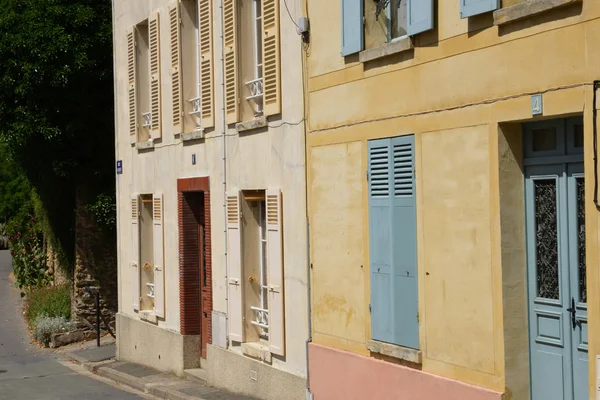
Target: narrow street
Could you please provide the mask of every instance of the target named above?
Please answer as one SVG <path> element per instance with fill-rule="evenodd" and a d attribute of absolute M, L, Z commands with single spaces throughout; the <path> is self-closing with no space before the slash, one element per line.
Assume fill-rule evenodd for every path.
<path fill-rule="evenodd" d="M 15 289 L 8 277 L 11 271 L 10 255 L 8 251 L 0 251 L 0 400 L 15 400 L 54 399 L 58 400 L 75 399 L 140 399 L 141 397 L 118 389 L 90 377 L 81 375 L 61 363 L 60 356 L 49 351 L 40 349 L 30 343 L 25 324 L 21 315 L 21 302 L 19 291 Z"/>

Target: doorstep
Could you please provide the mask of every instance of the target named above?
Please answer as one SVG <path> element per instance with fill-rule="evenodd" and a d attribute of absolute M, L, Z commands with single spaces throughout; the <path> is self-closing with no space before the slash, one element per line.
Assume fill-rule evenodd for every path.
<path fill-rule="evenodd" d="M 103 361 L 98 363 L 92 362 L 80 364 L 87 370 L 97 375 L 163 399 L 178 400 L 257 400 L 251 397 L 230 393 L 226 391 L 211 387 L 206 384 L 206 371 L 201 369 L 187 370 L 185 374 L 188 379 L 182 379 L 172 374 L 165 373 L 134 363 L 114 361 Z"/>

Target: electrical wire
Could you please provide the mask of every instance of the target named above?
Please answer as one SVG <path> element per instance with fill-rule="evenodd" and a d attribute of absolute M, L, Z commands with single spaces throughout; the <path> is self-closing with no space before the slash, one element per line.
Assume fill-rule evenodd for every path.
<path fill-rule="evenodd" d="M 324 128 L 312 130 L 311 133 L 327 131 L 350 127 L 358 125 L 362 125 L 374 122 L 379 122 L 398 119 L 434 114 L 468 108 L 479 105 L 488 105 L 503 101 L 539 94 L 543 94 L 556 91 L 580 87 L 590 86 L 592 83 L 587 82 L 561 86 L 534 92 L 528 92 L 507 96 L 476 102 L 450 107 L 424 111 L 392 116 L 376 118 L 368 120 L 363 120 L 339 125 L 328 128 Z"/>
<path fill-rule="evenodd" d="M 306 119 L 307 118 L 302 118 L 300 121 L 296 122 L 289 122 L 285 121 L 280 123 L 276 125 L 268 125 L 269 128 L 278 128 L 284 125 L 292 126 L 296 126 L 302 124 Z"/>
<path fill-rule="evenodd" d="M 292 16 L 287 4 L 287 2 L 288 1 L 284 0 L 284 4 L 291 21 L 299 30 L 300 28 L 298 24 L 297 24 Z"/>

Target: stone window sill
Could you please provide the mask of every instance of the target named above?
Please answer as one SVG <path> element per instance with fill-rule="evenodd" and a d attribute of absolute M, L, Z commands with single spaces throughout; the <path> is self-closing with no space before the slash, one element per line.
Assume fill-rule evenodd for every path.
<path fill-rule="evenodd" d="M 530 0 L 517 4 L 510 7 L 504 8 L 494 11 L 493 15 L 494 21 L 494 25 L 498 26 L 539 14 L 552 9 L 576 3 L 579 3 L 583 0 Z"/>
<path fill-rule="evenodd" d="M 262 116 L 264 117 L 259 117 L 252 120 L 248 121 L 241 122 L 236 124 L 236 128 L 237 132 L 244 132 L 265 127 L 267 126 L 267 121 L 266 117 Z"/>
<path fill-rule="evenodd" d="M 267 363 L 272 363 L 272 354 L 269 350 L 268 345 L 258 342 L 248 342 L 241 345 L 243 354 L 252 358 L 257 359 L 263 361 Z"/>
<path fill-rule="evenodd" d="M 182 142 L 194 140 L 203 139 L 204 137 L 204 132 L 202 129 L 196 131 L 185 133 L 180 134 L 180 138 Z"/>
<path fill-rule="evenodd" d="M 154 148 L 154 142 L 153 140 L 150 140 L 142 142 L 137 142 L 136 145 L 135 144 L 137 150 L 141 150 Z"/>
<path fill-rule="evenodd" d="M 413 349 L 391 344 L 377 341 L 373 340 L 369 340 L 367 343 L 367 348 L 372 352 L 399 359 L 407 361 L 416 364 L 422 364 L 422 352 L 418 350 Z"/>
<path fill-rule="evenodd" d="M 378 59 L 390 55 L 395 54 L 412 49 L 414 47 L 412 41 L 410 37 L 405 37 L 398 40 L 388 43 L 387 43 L 382 46 L 370 49 L 364 50 L 359 53 L 359 61 L 364 63 L 370 61 Z"/>
<path fill-rule="evenodd" d="M 152 311 L 140 311 L 139 314 L 141 320 L 146 321 L 157 325 L 158 321 L 156 314 Z"/>

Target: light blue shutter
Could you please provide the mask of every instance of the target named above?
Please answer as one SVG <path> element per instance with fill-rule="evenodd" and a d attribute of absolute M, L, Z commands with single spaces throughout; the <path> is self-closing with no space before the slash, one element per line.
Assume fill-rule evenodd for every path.
<path fill-rule="evenodd" d="M 414 176 L 414 136 L 404 136 L 398 138 L 370 141 L 368 147 L 369 155 L 369 229 L 371 285 L 371 318 L 373 339 L 419 349 L 417 260 L 415 187 Z"/>
<path fill-rule="evenodd" d="M 363 21 L 364 9 L 364 0 L 341 0 L 341 16 L 342 38 L 342 56 L 345 56 L 359 52 L 363 50 L 364 36 Z"/>
<path fill-rule="evenodd" d="M 422 32 L 433 29 L 434 25 L 434 0 L 408 0 L 407 7 L 408 20 L 407 31 L 409 36 L 415 35 Z"/>
<path fill-rule="evenodd" d="M 498 9 L 500 5 L 500 0 L 460 0 L 460 17 L 464 19 L 472 16 L 484 13 Z"/>
<path fill-rule="evenodd" d="M 371 313 L 372 335 L 373 339 L 390 343 L 394 341 L 393 328 L 392 301 L 392 247 L 391 202 L 392 194 L 391 153 L 391 139 L 383 139 L 369 142 L 368 148 L 369 154 L 369 223 L 371 294 Z"/>
<path fill-rule="evenodd" d="M 391 140 L 393 159 L 393 177 L 392 222 L 393 280 L 394 343 L 407 347 L 419 349 L 418 302 L 417 259 L 416 226 L 416 204 L 414 170 L 414 135 L 394 138 Z"/>

